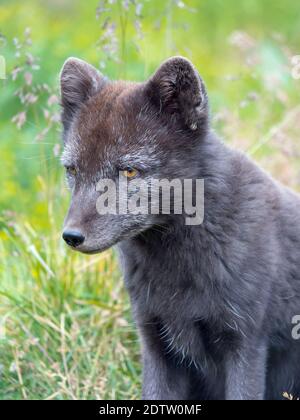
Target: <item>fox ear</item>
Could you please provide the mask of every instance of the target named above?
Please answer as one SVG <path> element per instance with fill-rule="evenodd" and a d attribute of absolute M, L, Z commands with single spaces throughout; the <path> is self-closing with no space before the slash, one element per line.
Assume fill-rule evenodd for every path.
<path fill-rule="evenodd" d="M 104 84 L 106 79 L 92 66 L 82 60 L 75 58 L 68 58 L 64 64 L 60 74 L 61 98 L 61 104 L 63 109 L 62 116 L 62 122 L 66 130 L 69 125 L 75 113 L 85 101 L 99 91 Z"/>
<path fill-rule="evenodd" d="M 167 113 L 176 119 L 180 118 L 183 122 L 191 131 L 195 131 L 203 129 L 207 125 L 208 119 L 208 100 L 206 90 L 203 82 L 199 74 L 191 62 L 187 59 L 183 57 L 173 57 L 164 62 L 156 72 L 150 79 L 147 84 L 146 90 L 151 99 L 159 108 L 161 112 Z"/>

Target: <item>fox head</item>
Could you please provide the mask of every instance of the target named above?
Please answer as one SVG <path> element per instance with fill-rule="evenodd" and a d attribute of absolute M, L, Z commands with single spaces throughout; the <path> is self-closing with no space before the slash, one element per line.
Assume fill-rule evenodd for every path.
<path fill-rule="evenodd" d="M 199 168 L 199 149 L 208 131 L 208 101 L 204 84 L 197 71 L 190 61 L 181 57 L 173 57 L 164 62 L 151 78 L 143 83 L 137 83 L 118 81 L 110 81 L 89 64 L 76 58 L 69 58 L 63 66 L 60 77 L 64 150 L 62 156 L 62 162 L 66 170 L 67 181 L 72 194 L 70 207 L 65 220 L 63 238 L 72 248 L 85 253 L 94 253 L 102 251 L 124 239 L 135 237 L 156 226 L 167 222 L 167 216 L 160 211 L 155 214 L 148 212 L 132 212 L 100 214 L 96 207 L 100 192 L 99 181 L 104 180 L 118 181 L 124 179 L 129 187 L 139 180 L 148 183 L 153 179 L 191 179 L 197 176 Z M 130 195 L 130 187 L 126 193 L 120 191 L 117 198 L 117 205 L 126 204 Z"/>

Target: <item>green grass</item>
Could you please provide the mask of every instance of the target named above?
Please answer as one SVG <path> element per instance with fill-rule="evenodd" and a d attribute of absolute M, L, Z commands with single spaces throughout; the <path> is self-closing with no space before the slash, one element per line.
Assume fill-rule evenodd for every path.
<path fill-rule="evenodd" d="M 67 250 L 61 240 L 61 228 L 68 203 L 68 195 L 58 157 L 52 151 L 60 142 L 60 134 L 56 123 L 41 141 L 35 138 L 45 127 L 44 108 L 56 113 L 58 106 L 48 106 L 46 93 L 29 109 L 27 121 L 19 131 L 10 119 L 25 108 L 13 93 L 24 84 L 23 73 L 15 83 L 9 77 L 0 83 L 0 151 L 1 173 L 0 208 L 0 399 L 134 399 L 140 397 L 140 367 L 137 337 L 130 313 L 129 302 L 113 251 L 90 257 L 75 254 Z M 97 42 L 103 32 L 100 28 L 101 21 L 95 19 L 96 2 L 31 0 L 23 2 L 9 0 L 0 3 L 0 29 L 7 37 L 7 45 L 0 44 L 0 54 L 6 57 L 8 72 L 22 59 L 15 57 L 12 39 L 16 36 L 22 39 L 26 27 L 32 27 L 33 46 L 26 48 L 40 59 L 40 70 L 34 72 L 34 84 L 48 83 L 55 93 L 58 85 L 58 74 L 63 62 L 68 56 L 75 55 L 95 63 L 106 62 L 106 74 L 112 78 L 125 77 L 131 80 L 143 80 L 168 56 L 179 53 L 192 59 L 205 79 L 210 94 L 214 128 L 231 144 L 250 153 L 265 168 L 288 185 L 298 189 L 300 174 L 299 142 L 300 114 L 300 80 L 292 79 L 290 57 L 300 53 L 300 10 L 295 0 L 254 0 L 224 1 L 185 1 L 186 5 L 193 11 L 176 6 L 174 1 L 161 2 L 157 0 L 145 3 L 142 19 L 144 38 L 140 41 L 133 30 L 133 13 L 127 16 L 115 6 L 110 18 L 122 24 L 116 35 L 120 48 L 121 63 L 109 61 Z"/>

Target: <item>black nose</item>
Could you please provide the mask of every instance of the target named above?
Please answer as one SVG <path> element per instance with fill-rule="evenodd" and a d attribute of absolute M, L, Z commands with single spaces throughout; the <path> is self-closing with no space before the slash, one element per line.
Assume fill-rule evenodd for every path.
<path fill-rule="evenodd" d="M 76 247 L 80 245 L 84 242 L 85 238 L 81 233 L 77 231 L 68 230 L 64 232 L 62 236 L 66 243 L 71 246 L 74 247 Z"/>

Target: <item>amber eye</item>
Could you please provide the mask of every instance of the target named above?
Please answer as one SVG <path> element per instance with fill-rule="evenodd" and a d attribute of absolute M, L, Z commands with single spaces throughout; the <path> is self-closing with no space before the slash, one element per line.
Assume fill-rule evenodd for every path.
<path fill-rule="evenodd" d="M 138 171 L 132 168 L 128 168 L 130 167 L 126 168 L 126 169 L 122 171 L 123 176 L 125 176 L 127 178 L 133 178 L 137 176 L 138 172 Z"/>
<path fill-rule="evenodd" d="M 77 171 L 75 167 L 73 166 L 67 166 L 66 169 L 67 173 L 73 176 L 75 176 L 77 173 Z"/>

